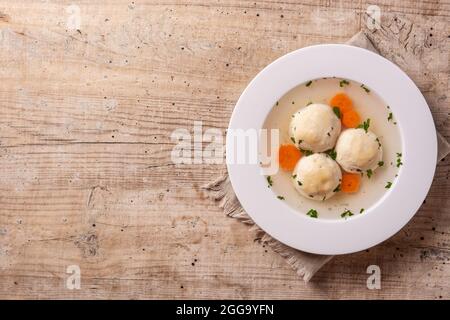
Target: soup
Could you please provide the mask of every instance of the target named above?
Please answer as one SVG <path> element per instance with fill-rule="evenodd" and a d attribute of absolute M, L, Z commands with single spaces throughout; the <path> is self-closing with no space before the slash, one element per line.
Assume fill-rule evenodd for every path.
<path fill-rule="evenodd" d="M 326 219 L 347 219 L 365 212 L 385 195 L 393 185 L 402 165 L 401 135 L 395 117 L 390 108 L 378 95 L 365 85 L 350 80 L 335 78 L 322 78 L 304 83 L 296 87 L 283 96 L 273 107 L 266 119 L 263 128 L 268 130 L 275 129 L 279 130 L 279 147 L 278 160 L 281 167 L 277 173 L 266 177 L 268 185 L 279 200 L 285 202 L 294 209 L 313 218 Z"/>

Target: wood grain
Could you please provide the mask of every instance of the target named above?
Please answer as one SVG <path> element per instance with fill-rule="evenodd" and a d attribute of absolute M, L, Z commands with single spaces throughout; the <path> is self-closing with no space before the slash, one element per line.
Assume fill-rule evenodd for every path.
<path fill-rule="evenodd" d="M 439 163 L 433 185 L 426 202 L 411 222 L 393 238 L 366 252 L 337 257 L 317 274 L 312 283 L 304 284 L 279 256 L 255 242 L 244 225 L 223 216 L 220 209 L 205 196 L 200 187 L 215 177 L 223 165 L 174 165 L 169 155 L 174 146 L 169 136 L 177 127 L 192 130 L 194 121 L 202 121 L 204 127 L 225 130 L 234 105 L 245 86 L 264 66 L 285 53 L 307 45 L 330 42 L 344 42 L 365 26 L 367 2 L 363 1 L 133 1 L 0 1 L 0 58 L 3 63 L 0 71 L 0 298 L 37 299 L 61 298 L 130 299 L 157 298 L 251 298 L 302 299 L 311 298 L 450 299 L 450 215 L 449 160 Z M 449 139 L 449 1 L 386 1 L 378 1 L 382 12 L 382 29 L 369 33 L 372 40 L 391 59 L 407 72 L 422 90 L 431 108 L 439 131 Z M 65 286 L 67 265 L 79 264 L 82 274 L 81 290 L 68 290 Z M 368 290 L 366 268 L 372 264 L 380 265 L 382 272 L 382 290 Z M 73 2 L 82 10 L 80 30 L 67 30 L 67 8 Z"/>

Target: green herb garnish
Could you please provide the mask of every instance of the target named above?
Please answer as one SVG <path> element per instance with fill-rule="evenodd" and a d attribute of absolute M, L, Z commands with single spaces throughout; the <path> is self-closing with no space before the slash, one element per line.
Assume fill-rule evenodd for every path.
<path fill-rule="evenodd" d="M 396 153 L 397 155 L 397 160 L 396 167 L 399 168 L 402 164 L 403 166 L 402 160 L 401 162 L 402 153 Z"/>
<path fill-rule="evenodd" d="M 280 200 L 284 200 L 286 199 L 282 196 L 278 196 L 276 197 Z"/>
<path fill-rule="evenodd" d="M 379 161 L 378 163 L 378 167 L 382 167 L 384 165 L 384 161 Z"/>
<path fill-rule="evenodd" d="M 350 210 L 346 210 L 341 214 L 341 218 L 345 218 L 350 217 L 354 215 Z"/>
<path fill-rule="evenodd" d="M 366 93 L 369 93 L 370 91 L 370 89 L 368 88 L 363 84 L 362 83 L 360 87 L 366 91 Z"/>
<path fill-rule="evenodd" d="M 296 142 L 295 143 L 295 139 L 296 138 L 292 137 L 290 138 L 293 143 L 295 144 Z"/>
<path fill-rule="evenodd" d="M 333 111 L 338 118 L 341 119 L 341 115 L 342 117 L 340 110 L 340 108 L 335 106 L 334 108 L 333 106 Z"/>
<path fill-rule="evenodd" d="M 336 160 L 337 153 L 336 152 L 334 149 L 331 149 L 325 152 L 328 156 L 334 160 Z"/>
<path fill-rule="evenodd" d="M 297 179 L 297 184 L 300 186 L 302 186 L 302 182 L 298 180 Z"/>
<path fill-rule="evenodd" d="M 270 176 L 268 176 L 266 177 L 269 189 L 271 186 L 272 188 L 273 182 L 272 177 Z"/>
<path fill-rule="evenodd" d="M 340 185 L 341 187 L 340 183 L 333 191 L 334 192 L 339 192 L 340 190 Z"/>
<path fill-rule="evenodd" d="M 387 189 L 391 188 L 392 184 L 393 183 L 388 181 L 385 187 Z"/>
<path fill-rule="evenodd" d="M 293 177 L 291 178 L 295 179 L 297 176 L 297 174 L 295 174 L 291 176 Z"/>
<path fill-rule="evenodd" d="M 363 209 L 362 207 L 359 212 L 361 214 L 365 211 L 364 207 Z"/>
<path fill-rule="evenodd" d="M 381 143 L 378 137 L 374 140 L 376 140 L 378 144 L 378 149 L 382 148 L 381 147 Z"/>
<path fill-rule="evenodd" d="M 390 121 L 393 119 L 393 114 L 391 111 L 388 115 L 388 116 L 387 120 Z"/>
<path fill-rule="evenodd" d="M 300 151 L 306 156 L 312 155 L 314 153 L 310 150 L 307 150 L 300 148 Z"/>
<path fill-rule="evenodd" d="M 309 87 L 312 83 L 311 79 L 310 81 L 309 81 L 304 85 L 307 87 Z"/>
<path fill-rule="evenodd" d="M 344 87 L 345 85 L 349 85 L 350 84 L 349 81 L 348 81 L 344 79 L 342 80 L 341 80 L 339 84 L 341 86 L 339 87 Z"/>
<path fill-rule="evenodd" d="M 312 218 L 318 218 L 318 213 L 315 209 L 311 209 L 305 214 L 311 217 Z"/>
<path fill-rule="evenodd" d="M 367 133 L 370 126 L 370 118 L 369 118 L 361 124 L 357 126 L 359 127 L 356 128 L 360 128 L 365 129 L 363 130 Z"/>
<path fill-rule="evenodd" d="M 373 171 L 370 169 L 369 168 L 366 172 L 368 178 L 370 179 L 373 174 Z"/>
<path fill-rule="evenodd" d="M 312 104 L 314 103 L 311 101 L 310 101 L 305 105 L 308 106 Z"/>

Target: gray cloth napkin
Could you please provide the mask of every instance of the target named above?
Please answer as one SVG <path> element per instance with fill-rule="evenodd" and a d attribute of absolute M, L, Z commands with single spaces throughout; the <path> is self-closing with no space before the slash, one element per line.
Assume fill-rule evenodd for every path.
<path fill-rule="evenodd" d="M 286 262 L 290 265 L 305 282 L 308 282 L 320 268 L 333 258 L 334 256 L 320 255 L 303 252 L 285 245 L 273 238 L 256 225 L 244 210 L 240 204 L 233 190 L 227 173 L 226 172 L 214 181 L 203 187 L 210 197 L 219 202 L 221 207 L 226 215 L 237 219 L 246 224 L 250 225 L 250 231 L 253 232 L 256 238 L 259 242 L 267 245 L 284 258 Z M 347 43 L 348 44 L 360 47 L 379 53 L 378 51 L 364 33 L 361 31 L 351 38 Z M 450 153 L 450 146 L 446 139 L 441 134 L 437 133 L 438 141 L 438 162 Z"/>

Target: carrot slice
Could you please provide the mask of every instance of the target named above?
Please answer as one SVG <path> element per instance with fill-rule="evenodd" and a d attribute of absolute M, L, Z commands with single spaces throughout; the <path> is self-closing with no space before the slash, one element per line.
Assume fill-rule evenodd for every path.
<path fill-rule="evenodd" d="M 344 112 L 342 116 L 342 124 L 348 128 L 355 128 L 361 123 L 361 119 L 358 113 L 354 110 L 351 110 Z"/>
<path fill-rule="evenodd" d="M 353 109 L 353 104 L 351 99 L 344 93 L 337 93 L 330 101 L 331 108 L 332 107 L 338 107 L 341 113 L 342 114 Z"/>
<path fill-rule="evenodd" d="M 301 152 L 298 148 L 291 144 L 284 144 L 280 146 L 279 151 L 279 163 L 281 168 L 287 171 L 292 171 L 300 158 L 302 156 Z"/>
<path fill-rule="evenodd" d="M 354 193 L 358 191 L 360 186 L 361 181 L 361 177 L 360 174 L 344 173 L 342 174 L 341 189 L 341 190 L 346 193 Z"/>

